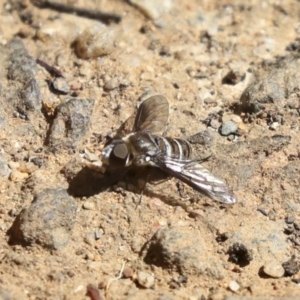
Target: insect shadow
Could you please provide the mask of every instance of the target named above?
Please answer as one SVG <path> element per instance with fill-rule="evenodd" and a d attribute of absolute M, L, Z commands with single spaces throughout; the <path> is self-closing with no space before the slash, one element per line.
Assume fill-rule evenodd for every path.
<path fill-rule="evenodd" d="M 186 205 L 179 197 L 173 196 L 162 190 L 163 183 L 172 178 L 169 175 L 161 170 L 152 168 L 147 166 L 143 167 L 133 167 L 129 170 L 124 171 L 123 173 L 117 172 L 112 172 L 108 171 L 103 174 L 96 171 L 85 166 L 69 181 L 68 193 L 75 197 L 90 197 L 108 190 L 123 191 L 121 190 L 133 192 L 142 197 L 142 195 L 159 198 L 158 199 L 165 203 L 172 206 L 180 206 L 186 210 Z M 156 187 L 160 185 L 160 189 Z"/>

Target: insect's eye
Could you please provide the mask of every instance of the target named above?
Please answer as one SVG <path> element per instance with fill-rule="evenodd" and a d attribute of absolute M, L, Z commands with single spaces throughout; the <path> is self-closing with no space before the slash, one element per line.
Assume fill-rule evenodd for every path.
<path fill-rule="evenodd" d="M 114 146 L 109 158 L 109 163 L 110 167 L 114 168 L 118 168 L 126 166 L 127 160 L 128 162 L 129 152 L 127 146 L 123 143 L 119 143 L 121 144 L 117 144 Z"/>
<path fill-rule="evenodd" d="M 121 144 L 117 144 L 113 149 L 113 155 L 117 158 L 122 159 L 124 159 L 122 160 L 127 159 L 128 154 L 128 150 L 127 146 L 123 143 Z"/>

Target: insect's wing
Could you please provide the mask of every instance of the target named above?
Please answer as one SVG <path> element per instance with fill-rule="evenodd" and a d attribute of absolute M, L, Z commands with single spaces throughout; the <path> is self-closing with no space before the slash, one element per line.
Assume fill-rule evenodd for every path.
<path fill-rule="evenodd" d="M 119 128 L 114 136 L 114 138 L 120 139 L 124 137 L 130 133 L 131 133 L 134 126 L 135 121 L 136 117 L 136 113 L 135 113 L 126 120 Z"/>
<path fill-rule="evenodd" d="M 166 130 L 165 129 L 169 116 L 169 104 L 167 100 L 164 96 L 160 95 L 155 95 L 150 97 L 143 102 L 141 104 L 138 109 L 133 129 L 134 132 L 141 131 L 146 131 L 153 134 L 159 134 Z"/>
<path fill-rule="evenodd" d="M 147 131 L 153 133 L 160 134 L 165 131 L 166 123 L 168 122 L 169 112 L 169 105 L 167 100 L 164 96 L 160 95 L 156 95 L 148 98 L 142 102 L 137 111 L 126 120 L 120 127 L 115 134 L 114 138 L 122 138 L 132 132 L 143 131 Z"/>
<path fill-rule="evenodd" d="M 205 194 L 212 199 L 225 204 L 233 204 L 237 202 L 237 200 L 235 196 L 225 183 L 220 179 L 214 176 L 206 169 L 196 160 L 180 160 L 175 158 L 165 157 L 159 157 L 155 162 L 159 167 L 171 175 L 187 184 L 192 187 L 196 190 Z"/>

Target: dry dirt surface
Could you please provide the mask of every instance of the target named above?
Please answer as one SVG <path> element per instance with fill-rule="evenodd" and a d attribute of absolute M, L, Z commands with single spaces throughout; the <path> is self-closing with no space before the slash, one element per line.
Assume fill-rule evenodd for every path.
<path fill-rule="evenodd" d="M 0 298 L 5 300 L 16 299 L 146 299 L 175 300 L 300 299 L 300 159 L 299 129 L 300 101 L 300 2 L 289 0 L 249 1 L 163 0 L 97 1 L 67 0 L 56 3 L 52 1 L 0 1 L 0 242 Z M 133 168 L 130 172 L 104 173 L 101 167 L 101 153 L 108 136 L 115 132 L 136 110 L 140 102 L 155 93 L 163 95 L 169 100 L 170 108 L 167 136 L 190 140 L 195 156 L 213 174 L 225 181 L 239 200 L 235 205 L 227 205 L 214 201 L 178 180 L 152 168 Z"/>

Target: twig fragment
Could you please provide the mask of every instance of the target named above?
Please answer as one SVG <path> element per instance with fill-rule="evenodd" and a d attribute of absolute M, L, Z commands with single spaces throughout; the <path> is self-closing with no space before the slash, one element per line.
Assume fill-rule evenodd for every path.
<path fill-rule="evenodd" d="M 77 7 L 70 5 L 50 0 L 32 0 L 31 2 L 36 6 L 40 8 L 46 8 L 54 10 L 60 12 L 65 13 L 74 14 L 78 16 L 84 17 L 97 20 L 106 24 L 110 24 L 111 22 L 118 23 L 120 22 L 122 18 L 120 15 L 112 13 L 108 13 L 102 12 L 98 10 L 94 10 Z"/>

